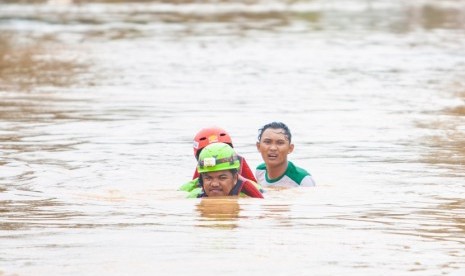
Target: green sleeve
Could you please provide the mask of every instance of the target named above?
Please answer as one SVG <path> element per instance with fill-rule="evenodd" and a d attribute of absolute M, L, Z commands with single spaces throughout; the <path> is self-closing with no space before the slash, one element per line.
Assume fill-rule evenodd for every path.
<path fill-rule="evenodd" d="M 196 178 L 182 185 L 179 189 L 179 190 L 189 192 L 191 192 L 195 189 L 199 187 L 198 178 Z"/>
<path fill-rule="evenodd" d="M 200 187 L 198 187 L 194 189 L 188 194 L 187 198 L 197 198 L 202 192 L 202 188 Z"/>

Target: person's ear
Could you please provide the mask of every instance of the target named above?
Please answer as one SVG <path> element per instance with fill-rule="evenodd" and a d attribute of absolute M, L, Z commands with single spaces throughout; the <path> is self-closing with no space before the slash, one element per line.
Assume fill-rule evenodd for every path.
<path fill-rule="evenodd" d="M 294 148 L 294 144 L 290 144 L 288 154 L 289 152 L 289 154 L 293 152 Z"/>
<path fill-rule="evenodd" d="M 260 151 L 260 142 L 258 142 L 260 141 L 256 142 L 256 146 L 258 151 Z"/>

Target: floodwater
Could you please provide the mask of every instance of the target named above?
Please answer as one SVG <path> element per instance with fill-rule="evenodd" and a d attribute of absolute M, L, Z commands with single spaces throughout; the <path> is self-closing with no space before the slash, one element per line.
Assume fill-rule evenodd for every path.
<path fill-rule="evenodd" d="M 361 0 L 139 1 L 54 1 L 0 1 L 0 275 L 277 275 L 465 275 L 465 0 Z M 189 200 L 177 188 L 191 178 L 195 165 L 191 139 L 200 128 L 217 124 L 231 132 L 236 149 L 254 167 L 262 161 L 254 146 L 259 126 L 278 119 L 290 125 L 296 150 L 288 158 L 313 174 L 317 187 L 265 192 L 265 199 Z"/>

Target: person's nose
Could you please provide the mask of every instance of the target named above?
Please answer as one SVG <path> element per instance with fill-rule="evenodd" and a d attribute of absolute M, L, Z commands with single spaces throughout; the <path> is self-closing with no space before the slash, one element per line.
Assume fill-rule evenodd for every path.
<path fill-rule="evenodd" d="M 210 184 L 210 186 L 214 187 L 218 187 L 219 185 L 219 180 L 217 178 L 213 178 Z"/>

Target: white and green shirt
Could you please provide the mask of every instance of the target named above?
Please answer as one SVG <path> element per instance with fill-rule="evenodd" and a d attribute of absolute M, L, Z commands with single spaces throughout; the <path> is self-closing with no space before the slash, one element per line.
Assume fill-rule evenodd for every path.
<path fill-rule="evenodd" d="M 258 166 L 257 166 L 255 175 L 258 183 L 264 186 L 294 187 L 307 186 L 315 186 L 315 183 L 311 175 L 305 170 L 299 167 L 295 166 L 292 162 L 288 161 L 288 166 L 284 174 L 277 178 L 271 179 L 268 176 L 266 167 L 264 162 Z"/>

